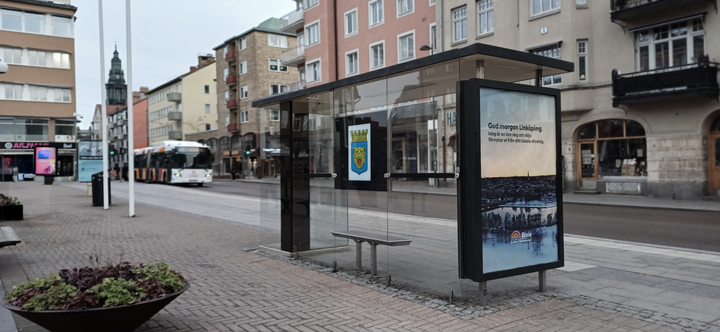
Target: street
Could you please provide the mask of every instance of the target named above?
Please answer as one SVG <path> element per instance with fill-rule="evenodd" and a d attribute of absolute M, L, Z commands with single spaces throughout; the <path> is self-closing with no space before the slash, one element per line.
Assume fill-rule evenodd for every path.
<path fill-rule="evenodd" d="M 686 248 L 720 252 L 720 240 L 717 236 L 720 232 L 720 212 L 684 211 L 661 209 L 617 207 L 570 204 L 565 203 L 564 207 L 565 233 L 570 234 Z M 391 212 L 445 219 L 452 218 L 456 215 L 456 197 L 447 195 L 422 195 L 399 192 L 390 193 Z M 201 188 L 189 187 L 182 189 L 252 197 L 260 197 L 260 183 L 238 181 L 234 182 L 220 180 Z M 374 192 L 353 192 L 348 198 L 349 207 L 378 211 L 388 211 L 385 198 Z"/>

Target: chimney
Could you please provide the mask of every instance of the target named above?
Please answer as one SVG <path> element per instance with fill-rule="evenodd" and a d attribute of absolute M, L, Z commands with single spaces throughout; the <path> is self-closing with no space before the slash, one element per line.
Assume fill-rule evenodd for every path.
<path fill-rule="evenodd" d="M 199 55 L 198 56 L 198 69 L 202 68 L 215 62 L 215 58 L 212 54 L 208 54 L 202 55 L 203 54 Z"/>
<path fill-rule="evenodd" d="M 191 66 L 190 69 L 190 73 L 191 73 L 197 70 L 198 68 L 195 66 Z"/>

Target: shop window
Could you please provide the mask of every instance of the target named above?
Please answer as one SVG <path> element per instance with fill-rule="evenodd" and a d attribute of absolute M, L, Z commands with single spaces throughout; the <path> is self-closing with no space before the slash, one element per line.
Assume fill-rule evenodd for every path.
<path fill-rule="evenodd" d="M 601 178 L 609 176 L 647 176 L 647 147 L 644 128 L 637 122 L 629 120 L 608 119 L 588 124 L 580 129 L 578 140 L 578 150 L 580 154 L 578 161 L 578 167 L 580 178 Z"/>
<path fill-rule="evenodd" d="M 70 136 L 74 135 L 74 131 L 76 122 L 71 120 L 55 120 L 55 135 L 58 136 Z"/>

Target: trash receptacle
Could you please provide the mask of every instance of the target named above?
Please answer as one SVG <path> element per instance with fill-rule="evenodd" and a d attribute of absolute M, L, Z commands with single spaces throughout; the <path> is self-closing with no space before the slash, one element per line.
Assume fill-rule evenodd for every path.
<path fill-rule="evenodd" d="M 45 175 L 44 178 L 44 184 L 47 185 L 52 185 L 54 182 L 54 176 Z"/>
<path fill-rule="evenodd" d="M 92 175 L 92 200 L 93 206 L 104 206 L 103 187 L 103 173 L 99 172 Z M 108 204 L 111 204 L 111 181 L 108 181 Z"/>

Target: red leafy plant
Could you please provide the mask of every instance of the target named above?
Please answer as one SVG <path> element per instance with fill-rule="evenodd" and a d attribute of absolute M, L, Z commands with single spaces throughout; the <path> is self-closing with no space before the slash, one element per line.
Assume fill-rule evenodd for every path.
<path fill-rule="evenodd" d="M 57 274 L 32 280 L 27 283 L 15 286 L 6 296 L 7 300 L 12 304 L 25 310 L 77 310 L 100 307 L 106 307 L 132 304 L 159 298 L 180 290 L 186 285 L 185 279 L 171 268 L 168 264 L 155 262 L 146 265 L 142 264 L 136 266 L 126 262 L 98 267 L 87 267 L 60 270 Z"/>

